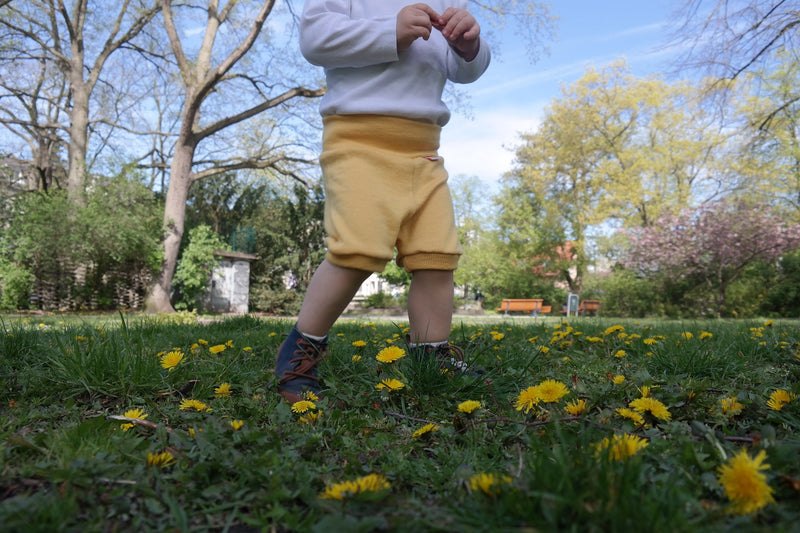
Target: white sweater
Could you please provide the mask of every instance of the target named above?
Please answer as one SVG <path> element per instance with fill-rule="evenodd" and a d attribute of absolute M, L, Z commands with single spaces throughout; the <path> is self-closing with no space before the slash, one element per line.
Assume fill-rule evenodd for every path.
<path fill-rule="evenodd" d="M 442 92 L 447 79 L 460 84 L 474 82 L 486 69 L 490 61 L 490 51 L 486 42 L 481 38 L 479 54 L 468 63 L 452 49 L 438 30 L 433 29 L 429 40 L 416 39 L 407 50 L 398 53 L 396 39 L 396 16 L 400 9 L 413 2 L 409 0 L 305 0 L 300 29 L 300 49 L 310 63 L 326 68 L 327 92 L 320 102 L 320 113 L 324 116 L 335 114 L 373 114 L 395 116 L 445 125 L 450 117 L 450 112 L 442 100 Z M 466 8 L 467 0 L 427 0 L 427 4 L 440 14 L 448 7 Z"/>

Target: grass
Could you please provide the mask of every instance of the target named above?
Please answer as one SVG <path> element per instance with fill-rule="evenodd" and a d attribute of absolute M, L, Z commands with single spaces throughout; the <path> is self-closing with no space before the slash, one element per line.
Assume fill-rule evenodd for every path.
<path fill-rule="evenodd" d="M 485 367 L 484 376 L 442 374 L 437 363 L 405 357 L 387 365 L 374 358 L 386 346 L 404 347 L 404 323 L 340 321 L 331 334 L 331 354 L 319 369 L 325 385 L 324 399 L 300 414 L 279 400 L 272 371 L 275 353 L 290 322 L 240 317 L 210 324 L 119 316 L 101 320 L 57 317 L 0 321 L 0 528 L 4 531 L 532 531 L 627 532 L 645 527 L 652 531 L 793 531 L 800 518 L 800 397 L 800 328 L 796 322 L 619 322 L 595 318 L 455 323 L 451 341 L 463 348 L 469 365 Z M 759 510 L 737 514 L 718 470 L 743 448 L 752 459 L 765 450 L 768 468 L 740 473 L 743 480 L 752 479 Z M 635 453 L 618 459 L 597 446 L 616 435 L 638 437 Z M 645 411 L 640 422 L 617 411 L 644 397 L 656 400 L 667 412 Z M 567 396 L 548 397 L 536 386 L 546 381 L 562 383 Z M 147 415 L 125 431 L 120 417 L 135 408 Z M 540 401 L 518 411 L 517 401 L 525 390 L 538 392 Z M 380 380 L 394 378 L 405 384 L 397 392 L 375 389 Z M 173 350 L 185 355 L 171 370 L 162 366 L 162 357 Z M 767 405 L 776 390 L 786 390 L 789 402 Z M 183 400 L 196 400 L 211 410 L 180 409 Z M 458 408 L 468 399 L 482 406 L 471 414 Z M 587 402 L 584 413 L 566 412 L 577 399 Z M 342 499 L 319 497 L 326 491 Z"/>

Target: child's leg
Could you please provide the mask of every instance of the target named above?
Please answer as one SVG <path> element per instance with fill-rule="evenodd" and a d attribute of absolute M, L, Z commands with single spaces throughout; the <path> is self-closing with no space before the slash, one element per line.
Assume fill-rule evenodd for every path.
<path fill-rule="evenodd" d="M 410 326 L 409 338 L 412 343 L 429 343 L 433 344 L 447 341 L 450 334 L 453 311 L 454 285 L 453 271 L 441 270 L 418 270 L 413 272 L 408 298 L 408 314 Z"/>
<path fill-rule="evenodd" d="M 363 282 L 372 273 L 365 271 L 349 268 L 339 267 L 325 260 L 318 268 L 312 278 L 300 311 L 296 327 L 303 334 L 321 337 L 325 336 L 347 306 Z"/>

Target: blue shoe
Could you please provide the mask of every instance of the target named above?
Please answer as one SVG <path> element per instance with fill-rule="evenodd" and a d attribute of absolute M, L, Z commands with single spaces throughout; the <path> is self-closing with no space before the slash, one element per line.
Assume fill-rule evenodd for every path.
<path fill-rule="evenodd" d="M 313 341 L 304 337 L 294 326 L 291 331 L 279 348 L 276 364 L 275 372 L 279 379 L 278 391 L 288 403 L 295 403 L 304 399 L 303 392 L 310 391 L 319 397 L 320 389 L 317 366 L 328 355 L 327 338 L 320 342 Z"/>

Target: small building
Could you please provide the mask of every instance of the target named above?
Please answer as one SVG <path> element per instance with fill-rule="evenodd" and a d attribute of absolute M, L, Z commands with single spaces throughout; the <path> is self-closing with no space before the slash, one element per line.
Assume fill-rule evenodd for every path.
<path fill-rule="evenodd" d="M 208 291 L 203 299 L 203 304 L 206 310 L 218 313 L 248 314 L 249 307 L 250 262 L 258 259 L 258 255 L 230 251 L 216 250 L 214 254 L 218 264 L 214 270 Z"/>

